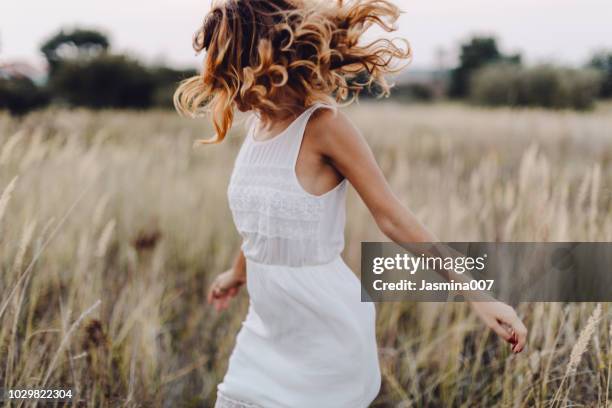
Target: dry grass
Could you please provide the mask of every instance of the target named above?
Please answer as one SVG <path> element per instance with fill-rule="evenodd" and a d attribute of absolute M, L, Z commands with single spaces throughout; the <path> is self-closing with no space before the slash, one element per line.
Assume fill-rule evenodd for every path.
<path fill-rule="evenodd" d="M 0 236 L 0 388 L 51 386 L 73 389 L 85 406 L 211 406 L 248 301 L 243 294 L 229 312 L 218 316 L 204 304 L 204 292 L 212 276 L 227 267 L 239 241 L 227 208 L 225 188 L 240 139 L 238 127 L 223 145 L 192 150 L 192 141 L 211 134 L 208 124 L 180 119 L 170 112 L 129 113 L 125 112 L 45 111 L 17 120 L 0 114 Z M 412 106 L 363 104 L 347 110 L 368 139 L 397 194 L 444 240 L 612 241 L 612 117 L 609 106 L 592 113 L 470 109 L 456 105 Z M 375 407 L 570 406 L 610 406 L 611 329 L 610 305 L 541 303 L 520 305 L 519 310 L 530 330 L 529 347 L 516 357 L 461 304 L 402 304 L 379 305 L 378 332 L 384 385 Z M 354 193 L 350 195 L 345 259 L 357 269 L 360 241 L 383 239 Z"/>

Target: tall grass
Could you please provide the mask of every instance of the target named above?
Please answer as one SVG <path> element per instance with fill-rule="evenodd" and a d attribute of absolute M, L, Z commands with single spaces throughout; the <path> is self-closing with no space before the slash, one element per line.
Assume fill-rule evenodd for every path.
<path fill-rule="evenodd" d="M 210 278 L 228 266 L 239 242 L 227 208 L 225 189 L 242 133 L 238 126 L 223 145 L 192 150 L 192 141 L 211 133 L 206 122 L 188 121 L 168 112 L 131 113 L 48 110 L 18 120 L 0 114 L 0 294 L 0 388 L 71 388 L 83 406 L 213 406 L 216 384 L 220 381 L 249 300 L 242 293 L 229 312 L 217 315 L 203 303 Z M 612 241 L 612 117 L 606 108 L 584 114 L 530 110 L 485 110 L 452 105 L 414 106 L 364 104 L 346 110 L 369 141 L 383 169 L 398 195 L 443 240 L 563 241 L 567 240 Z M 610 406 L 611 340 L 610 305 L 541 303 L 519 305 L 519 312 L 530 329 L 527 351 L 515 356 L 461 304 L 403 303 L 378 305 L 378 333 L 384 385 L 374 407 L 571 406 Z M 353 191 L 350 195 L 345 260 L 357 270 L 361 241 L 384 239 Z"/>

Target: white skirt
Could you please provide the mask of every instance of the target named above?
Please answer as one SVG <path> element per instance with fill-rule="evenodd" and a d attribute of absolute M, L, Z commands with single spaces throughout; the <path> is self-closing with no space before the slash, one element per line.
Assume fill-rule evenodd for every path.
<path fill-rule="evenodd" d="M 219 400 L 217 406 L 221 406 L 222 399 L 246 406 L 258 406 L 268 408 L 359 408 L 369 406 L 379 392 L 381 382 L 375 334 L 375 308 L 373 304 L 361 302 L 361 283 L 341 258 L 338 257 L 328 264 L 302 267 L 267 265 L 247 260 L 247 288 L 250 298 L 249 311 L 236 340 L 236 344 L 230 358 L 228 370 L 222 383 L 218 385 Z"/>

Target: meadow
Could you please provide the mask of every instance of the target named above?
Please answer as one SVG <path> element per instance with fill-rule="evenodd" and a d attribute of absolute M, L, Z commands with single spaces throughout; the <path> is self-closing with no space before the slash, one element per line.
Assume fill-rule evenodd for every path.
<path fill-rule="evenodd" d="M 227 207 L 226 184 L 245 129 L 238 123 L 223 145 L 192 147 L 195 139 L 212 136 L 208 121 L 181 118 L 171 111 L 101 111 L 48 109 L 16 119 L 0 112 L 0 388 L 70 388 L 82 407 L 213 407 L 216 385 L 222 378 L 233 342 L 249 303 L 243 292 L 228 311 L 218 314 L 205 304 L 206 287 L 215 274 L 227 269 L 240 242 Z M 456 104 L 404 105 L 387 102 L 363 102 L 345 109 L 364 134 L 396 193 L 440 239 L 447 241 L 612 241 L 612 105 L 602 105 L 590 112 L 496 109 L 483 109 Z M 609 304 L 529 303 L 517 307 L 529 330 L 528 347 L 517 356 L 470 312 L 468 305 L 457 303 L 379 303 L 377 327 L 383 380 L 382 391 L 372 407 L 612 407 L 612 309 Z M 385 240 L 353 190 L 349 193 L 345 261 L 358 272 L 361 241 Z M 31 406 L 32 402 L 4 403 L 8 406 Z"/>

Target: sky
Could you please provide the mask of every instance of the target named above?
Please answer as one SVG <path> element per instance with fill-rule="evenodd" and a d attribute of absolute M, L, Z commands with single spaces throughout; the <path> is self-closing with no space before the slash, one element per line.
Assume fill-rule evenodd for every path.
<path fill-rule="evenodd" d="M 398 32 L 394 34 L 408 39 L 414 51 L 413 67 L 425 68 L 454 65 L 459 44 L 474 34 L 496 35 L 503 52 L 522 52 L 526 63 L 552 62 L 570 65 L 582 65 L 595 50 L 612 49 L 612 0 L 397 0 L 396 4 L 404 11 L 398 22 Z M 191 38 L 210 6 L 210 0 L 87 0 L 56 0 L 52 1 L 30 0 L 1 0 L 0 5 L 0 62 L 20 60 L 34 63 L 41 61 L 38 49 L 43 41 L 62 27 L 83 27 L 100 29 L 109 35 L 114 51 L 128 53 L 150 63 L 162 62 L 181 67 L 198 67 L 201 60 L 191 48 Z M 380 33 L 372 32 L 372 38 Z"/>

